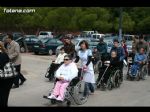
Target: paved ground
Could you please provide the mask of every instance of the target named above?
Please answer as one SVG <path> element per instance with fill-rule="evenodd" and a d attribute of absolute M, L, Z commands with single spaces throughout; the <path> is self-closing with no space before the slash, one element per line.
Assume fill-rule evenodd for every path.
<path fill-rule="evenodd" d="M 27 79 L 27 80 L 23 85 L 16 89 L 12 89 L 10 93 L 8 106 L 13 106 L 42 106 L 42 107 L 46 106 L 50 106 L 49 100 L 43 99 L 43 94 L 47 95 L 49 91 L 53 87 L 53 83 L 49 82 L 44 76 L 44 72 L 45 73 L 48 66 L 51 62 L 50 60 L 54 59 L 54 56 L 47 56 L 27 54 L 22 54 L 22 72 Z M 150 77 L 147 78 L 149 79 L 142 81 L 133 81 L 135 82 L 128 81 L 124 81 L 120 88 L 109 91 L 104 91 L 96 90 L 95 95 L 91 95 L 88 100 L 83 106 L 150 106 Z M 125 67 L 124 72 L 126 72 L 126 68 Z"/>

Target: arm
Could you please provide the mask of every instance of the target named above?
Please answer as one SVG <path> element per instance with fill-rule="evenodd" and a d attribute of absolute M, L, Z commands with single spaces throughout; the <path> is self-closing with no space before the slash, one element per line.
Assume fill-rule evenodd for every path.
<path fill-rule="evenodd" d="M 80 59 L 79 54 L 79 50 L 75 60 L 75 63 L 78 63 L 79 59 Z"/>
<path fill-rule="evenodd" d="M 123 48 L 119 48 L 121 49 L 121 55 L 119 60 L 122 61 L 123 61 L 123 60 L 125 57 L 125 52 Z"/>
<path fill-rule="evenodd" d="M 19 55 L 20 51 L 20 47 L 19 44 L 15 44 L 15 49 L 14 53 L 10 54 L 9 57 L 11 60 L 15 58 Z"/>
<path fill-rule="evenodd" d="M 88 50 L 88 60 L 86 64 L 86 66 L 88 66 L 92 60 L 92 51 L 90 50 Z"/>

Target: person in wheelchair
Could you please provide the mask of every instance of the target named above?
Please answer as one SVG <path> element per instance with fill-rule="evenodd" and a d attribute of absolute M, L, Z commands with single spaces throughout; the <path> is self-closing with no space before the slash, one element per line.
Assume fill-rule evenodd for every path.
<path fill-rule="evenodd" d="M 66 89 L 67 88 L 69 84 L 72 80 L 73 79 L 78 76 L 78 69 L 76 65 L 72 60 L 72 56 L 70 55 L 66 55 L 64 58 L 64 64 L 62 64 L 56 72 L 55 78 L 56 76 L 57 81 L 53 90 L 50 96 L 47 97 L 50 99 L 56 99 L 58 101 L 63 101 L 65 97 L 64 98 Z"/>
<path fill-rule="evenodd" d="M 66 55 L 67 55 L 64 50 L 64 48 L 63 46 L 60 50 L 60 52 L 58 56 L 55 61 L 52 61 L 52 65 L 51 63 L 48 73 L 50 74 L 46 77 L 48 78 L 51 78 L 54 77 L 54 73 L 63 62 L 65 54 Z M 53 77 L 51 77 L 51 76 L 52 76 Z"/>
<path fill-rule="evenodd" d="M 106 88 L 107 82 L 109 78 L 112 71 L 113 70 L 118 67 L 119 68 L 120 65 L 121 65 L 121 62 L 119 61 L 119 57 L 117 57 L 117 52 L 116 51 L 113 51 L 111 52 L 111 56 L 109 57 L 110 63 L 107 64 L 107 61 L 104 62 L 104 64 L 107 64 L 107 66 L 109 66 L 107 70 L 105 73 L 104 77 L 103 77 L 103 81 L 101 86 L 102 86 L 102 88 L 104 88 L 105 89 Z M 106 65 L 105 66 L 106 66 Z"/>
<path fill-rule="evenodd" d="M 146 64 L 147 57 L 145 53 L 145 49 L 144 48 L 140 48 L 140 52 L 138 53 L 136 53 L 134 60 L 134 62 L 131 68 L 131 76 L 136 77 L 137 73 L 137 70 L 141 70 L 141 68 L 142 68 L 144 64 Z"/>

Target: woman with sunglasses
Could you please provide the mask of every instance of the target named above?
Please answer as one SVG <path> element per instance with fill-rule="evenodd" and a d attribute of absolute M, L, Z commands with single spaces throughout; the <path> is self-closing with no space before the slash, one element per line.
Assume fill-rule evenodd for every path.
<path fill-rule="evenodd" d="M 95 80 L 94 71 L 92 61 L 92 52 L 89 48 L 88 42 L 84 40 L 82 41 L 81 41 L 79 45 L 80 45 L 81 48 L 78 52 L 75 62 L 76 64 L 79 60 L 79 59 L 81 60 L 81 64 L 80 69 L 81 67 L 84 72 L 83 81 L 85 82 L 85 86 L 84 90 L 83 99 L 87 97 L 90 93 L 89 93 L 90 91 L 92 95 L 93 94 L 95 90 L 94 88 Z"/>
<path fill-rule="evenodd" d="M 55 99 L 59 101 L 63 101 L 64 99 L 64 97 L 66 89 L 68 86 L 71 80 L 77 76 L 78 74 L 78 70 L 76 65 L 72 60 L 72 56 L 70 55 L 66 55 L 64 58 L 64 62 L 59 68 L 56 72 L 56 73 L 55 77 L 59 80 L 57 81 L 52 93 L 51 94 L 48 98 L 51 99 Z"/>

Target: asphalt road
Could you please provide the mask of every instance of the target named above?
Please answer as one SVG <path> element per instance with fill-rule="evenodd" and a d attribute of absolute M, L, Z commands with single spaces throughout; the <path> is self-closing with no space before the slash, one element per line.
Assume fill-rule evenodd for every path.
<path fill-rule="evenodd" d="M 42 97 L 44 96 L 42 95 L 47 95 L 52 88 L 53 87 L 53 83 L 49 82 L 44 76 L 45 73 L 47 68 L 51 62 L 51 60 L 55 58 L 54 56 L 47 56 L 27 54 L 22 54 L 22 72 L 27 79 L 27 80 L 23 85 L 18 88 L 14 89 L 11 89 L 10 95 L 9 98 L 8 106 L 17 106 L 26 107 L 33 106 L 31 107 L 40 106 L 44 107 L 48 106 L 51 107 L 50 102 Z M 128 81 L 124 80 L 124 81 L 120 88 L 114 89 L 110 91 L 104 91 L 96 90 L 94 95 L 90 95 L 87 102 L 83 105 L 79 105 L 82 106 L 150 106 L 150 77 L 148 77 L 147 80 L 141 81 Z M 124 68 L 124 73 L 126 72 L 126 68 Z M 76 106 L 78 105 L 74 105 L 72 106 Z"/>

